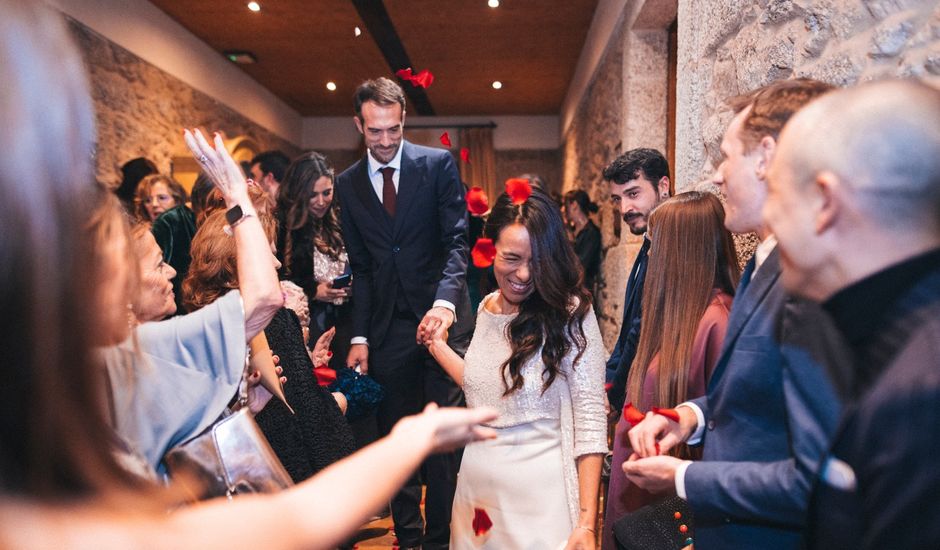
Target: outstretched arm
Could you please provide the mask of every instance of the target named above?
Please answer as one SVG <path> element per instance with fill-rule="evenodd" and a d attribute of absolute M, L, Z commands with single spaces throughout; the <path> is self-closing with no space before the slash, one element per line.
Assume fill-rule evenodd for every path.
<path fill-rule="evenodd" d="M 438 333 L 436 336 L 425 342 L 429 351 L 433 357 L 447 373 L 459 386 L 463 387 L 464 361 L 454 350 L 447 345 L 447 336 L 446 332 L 442 334 Z"/>
<path fill-rule="evenodd" d="M 187 145 L 203 169 L 223 196 L 228 209 L 240 205 L 244 218 L 232 229 L 236 245 L 238 281 L 245 313 L 246 343 L 265 328 L 283 303 L 283 298 L 275 269 L 270 245 L 248 194 L 247 183 L 240 168 L 227 151 L 220 135 L 215 135 L 213 148 L 199 130 L 184 130 L 184 138 Z"/>

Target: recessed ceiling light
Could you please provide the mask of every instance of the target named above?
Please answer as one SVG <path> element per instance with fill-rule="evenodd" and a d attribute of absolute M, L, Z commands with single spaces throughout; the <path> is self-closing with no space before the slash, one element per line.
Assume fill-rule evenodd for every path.
<path fill-rule="evenodd" d="M 336 86 L 335 82 L 330 81 L 326 83 L 326 88 L 330 91 L 335 91 L 337 88 L 337 84 Z"/>
<path fill-rule="evenodd" d="M 361 35 L 362 31 L 361 31 L 360 27 L 356 26 L 354 29 L 354 35 L 357 37 Z"/>
<path fill-rule="evenodd" d="M 247 4 L 248 9 L 254 12 L 259 12 L 261 8 L 261 7 L 259 3 L 255 1 L 252 1 Z"/>
<path fill-rule="evenodd" d="M 492 87 L 497 90 L 502 88 L 502 84 L 501 81 L 495 81 L 492 83 Z"/>
<path fill-rule="evenodd" d="M 488 0 L 487 5 L 492 8 L 498 8 L 500 4 L 499 0 Z"/>

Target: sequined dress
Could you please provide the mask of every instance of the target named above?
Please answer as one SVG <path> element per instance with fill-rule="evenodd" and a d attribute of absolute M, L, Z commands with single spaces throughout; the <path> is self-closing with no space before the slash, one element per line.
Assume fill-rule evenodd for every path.
<path fill-rule="evenodd" d="M 500 366 L 510 356 L 510 346 L 505 330 L 515 314 L 504 315 L 488 312 L 484 305 L 496 297 L 494 292 L 480 304 L 474 336 L 465 357 L 464 390 L 469 407 L 489 406 L 498 410 L 501 416 L 491 425 L 499 431 L 497 439 L 472 445 L 465 449 L 459 474 L 451 524 L 451 548 L 456 550 L 484 548 L 501 550 L 543 548 L 550 550 L 563 547 L 578 519 L 579 499 L 576 459 L 582 455 L 607 452 L 606 421 L 604 406 L 604 365 L 606 354 L 593 310 L 586 315 L 583 326 L 588 345 L 579 362 L 571 368 L 577 350 L 571 351 L 562 363 L 562 374 L 542 393 L 543 364 L 539 352 L 522 369 L 524 387 L 505 398 Z M 484 533 L 474 528 L 474 518 L 480 518 L 479 510 L 484 511 L 492 526 Z"/>

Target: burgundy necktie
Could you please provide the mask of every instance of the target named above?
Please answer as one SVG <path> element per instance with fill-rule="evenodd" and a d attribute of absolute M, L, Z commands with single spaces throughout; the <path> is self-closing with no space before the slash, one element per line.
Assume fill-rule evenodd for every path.
<path fill-rule="evenodd" d="M 396 192 L 393 180 L 393 174 L 395 169 L 392 167 L 385 167 L 380 169 L 383 175 L 384 184 L 383 185 L 383 206 L 391 217 L 394 217 L 396 208 Z"/>

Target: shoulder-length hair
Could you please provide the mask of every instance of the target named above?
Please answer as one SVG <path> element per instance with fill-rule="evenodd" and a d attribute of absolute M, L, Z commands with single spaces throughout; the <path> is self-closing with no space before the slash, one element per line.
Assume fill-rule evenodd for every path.
<path fill-rule="evenodd" d="M 654 406 L 671 407 L 686 400 L 688 376 L 693 344 L 699 323 L 711 299 L 714 288 L 733 296 L 739 272 L 731 233 L 723 226 L 724 210 L 718 198 L 712 193 L 692 191 L 677 195 L 659 205 L 650 216 L 648 232 L 652 241 L 642 298 L 641 328 L 637 352 L 628 376 L 627 391 L 628 400 L 639 403 L 650 361 L 659 353 L 658 382 Z"/>
<path fill-rule="evenodd" d="M 230 290 L 239 287 L 237 268 L 237 252 L 235 238 L 227 234 L 224 229 L 227 224 L 224 211 L 216 210 L 208 216 L 198 229 L 192 240 L 190 253 L 191 261 L 188 273 L 182 284 L 183 303 L 189 313 L 210 304 Z M 271 215 L 259 212 L 258 217 L 269 240 L 273 240 L 276 230 L 276 223 Z M 255 261 L 271 261 L 270 258 L 259 258 Z"/>
<path fill-rule="evenodd" d="M 312 270 L 312 248 L 337 260 L 344 247 L 338 215 L 339 206 L 334 197 L 324 216 L 319 219 L 310 212 L 309 204 L 316 182 L 324 176 L 333 182 L 334 173 L 325 156 L 316 152 L 309 152 L 295 159 L 288 168 L 278 190 L 276 210 L 279 224 L 278 237 L 278 248 L 283 265 L 282 272 L 287 277 L 296 274 L 293 272 Z M 302 262 L 306 265 L 306 269 L 297 266 Z"/>
<path fill-rule="evenodd" d="M 62 16 L 39 3 L 4 1 L 0 32 L 0 150 L 0 278 L 0 348 L 3 382 L 0 386 L 0 494 L 48 500 L 95 495 L 104 496 L 140 487 L 139 481 L 119 467 L 112 452 L 113 433 L 105 415 L 101 370 L 90 349 L 103 322 L 98 296 L 104 281 L 96 277 L 98 264 L 89 223 L 99 196 L 93 175 L 94 112 L 81 59 L 65 27 Z"/>
<path fill-rule="evenodd" d="M 520 389 L 524 382 L 521 371 L 525 363 L 541 349 L 541 358 L 544 365 L 542 392 L 549 388 L 560 372 L 562 361 L 573 348 L 577 350 L 573 365 L 580 359 L 586 347 L 583 320 L 591 306 L 591 296 L 582 286 L 583 273 L 574 251 L 566 238 L 558 207 L 544 191 L 533 187 L 531 196 L 522 204 L 516 206 L 506 192 L 498 197 L 484 228 L 484 235 L 497 243 L 503 229 L 509 225 L 520 224 L 527 230 L 532 248 L 530 272 L 536 290 L 519 305 L 519 314 L 507 325 L 507 334 L 511 347 L 511 355 L 501 366 L 505 388 L 504 395 L 508 395 Z"/>
<path fill-rule="evenodd" d="M 157 184 L 162 183 L 166 185 L 170 194 L 174 199 L 177 206 L 185 204 L 189 198 L 183 186 L 172 178 L 162 174 L 152 174 L 143 178 L 137 186 L 134 202 L 135 206 L 135 215 L 139 220 L 148 221 L 152 221 L 149 216 L 145 206 L 150 200 L 150 195 L 152 187 Z"/>

